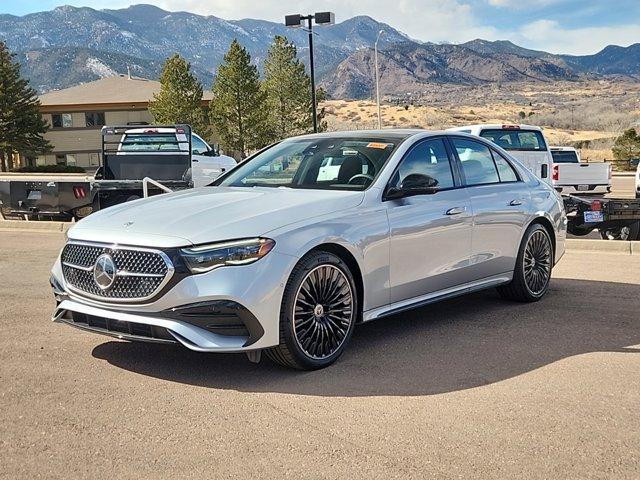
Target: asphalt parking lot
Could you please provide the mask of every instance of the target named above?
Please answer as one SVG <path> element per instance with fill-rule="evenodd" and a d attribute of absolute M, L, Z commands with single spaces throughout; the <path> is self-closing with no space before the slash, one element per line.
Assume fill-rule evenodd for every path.
<path fill-rule="evenodd" d="M 501 301 L 493 291 L 479 293 L 358 327 L 349 350 L 337 364 L 323 371 L 302 373 L 279 368 L 264 360 L 260 365 L 250 364 L 243 355 L 201 355 L 176 347 L 122 342 L 52 323 L 49 319 L 54 303 L 48 285 L 48 270 L 63 242 L 62 234 L 0 231 L 0 313 L 3 329 L 0 346 L 0 477 L 5 478 L 368 478 L 605 478 L 640 479 L 640 256 L 585 252 L 566 254 L 557 268 L 549 295 L 538 304 L 524 305 Z"/>

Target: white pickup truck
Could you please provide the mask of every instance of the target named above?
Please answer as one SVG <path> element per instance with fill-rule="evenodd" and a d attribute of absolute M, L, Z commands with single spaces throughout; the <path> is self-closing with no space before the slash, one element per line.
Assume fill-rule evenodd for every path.
<path fill-rule="evenodd" d="M 541 127 L 529 125 L 485 124 L 478 124 L 451 128 L 449 130 L 462 132 L 481 137 L 493 142 L 505 150 L 524 165 L 535 175 L 547 184 L 552 184 L 550 173 L 553 161 L 551 153 L 543 134 Z"/>
<path fill-rule="evenodd" d="M 568 194 L 581 193 L 587 193 L 602 194 L 611 192 L 611 179 L 612 169 L 610 163 L 591 163 L 581 162 L 579 154 L 575 148 L 571 147 L 557 147 L 551 146 L 550 148 L 553 158 L 552 177 L 553 185 L 559 192 Z"/>

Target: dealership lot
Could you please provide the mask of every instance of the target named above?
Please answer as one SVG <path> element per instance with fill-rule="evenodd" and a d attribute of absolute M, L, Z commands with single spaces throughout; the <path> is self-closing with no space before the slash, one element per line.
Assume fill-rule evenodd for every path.
<path fill-rule="evenodd" d="M 186 477 L 395 478 L 517 478 L 639 478 L 640 420 L 637 409 L 640 404 L 640 256 L 582 252 L 568 252 L 555 271 L 550 294 L 537 304 L 525 305 L 504 302 L 491 290 L 358 327 L 351 346 L 336 365 L 319 372 L 295 372 L 269 364 L 251 365 L 243 355 L 200 355 L 175 347 L 126 343 L 49 322 L 53 301 L 48 285 L 48 270 L 64 240 L 61 233 L 12 232 L 0 231 L 0 288 L 3 334 L 0 340 L 0 436 L 2 456 L 0 475 L 5 478 L 154 478 L 178 475 Z"/>

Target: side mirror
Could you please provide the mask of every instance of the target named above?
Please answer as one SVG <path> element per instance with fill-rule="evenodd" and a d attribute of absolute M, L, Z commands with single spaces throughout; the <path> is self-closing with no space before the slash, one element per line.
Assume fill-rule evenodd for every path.
<path fill-rule="evenodd" d="M 94 174 L 94 179 L 99 180 L 105 179 L 104 178 L 104 171 L 103 167 L 99 167 Z"/>
<path fill-rule="evenodd" d="M 215 150 L 211 149 L 213 150 L 209 150 L 201 154 L 201 155 L 209 157 L 212 157 L 219 156 L 219 153 Z"/>
<path fill-rule="evenodd" d="M 410 174 L 404 179 L 398 187 L 388 187 L 385 196 L 386 199 L 396 199 L 419 195 L 426 195 L 438 193 L 438 181 L 432 177 L 422 174 Z"/>

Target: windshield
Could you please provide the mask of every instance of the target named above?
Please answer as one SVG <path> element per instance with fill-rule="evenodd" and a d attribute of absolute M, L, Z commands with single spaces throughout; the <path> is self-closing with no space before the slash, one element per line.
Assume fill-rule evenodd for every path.
<path fill-rule="evenodd" d="M 120 146 L 120 151 L 136 151 L 140 152 L 163 151 L 176 151 L 180 150 L 178 142 L 175 133 L 157 134 L 151 135 L 147 134 L 126 134 Z"/>
<path fill-rule="evenodd" d="M 260 153 L 245 163 L 240 165 L 217 184 L 223 186 L 248 187 L 285 187 L 292 188 L 329 189 L 364 190 L 372 183 L 396 147 L 399 139 L 340 137 L 322 137 L 320 138 L 305 138 L 286 140 Z"/>
<path fill-rule="evenodd" d="M 579 160 L 575 151 L 552 151 L 553 163 L 579 163 Z"/>
<path fill-rule="evenodd" d="M 537 130 L 521 130 L 511 129 L 507 130 L 501 129 L 493 129 L 491 130 L 483 130 L 480 134 L 481 137 L 491 141 L 505 150 L 510 151 L 543 151 L 547 149 L 542 133 Z"/>

